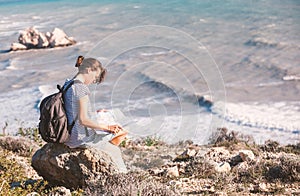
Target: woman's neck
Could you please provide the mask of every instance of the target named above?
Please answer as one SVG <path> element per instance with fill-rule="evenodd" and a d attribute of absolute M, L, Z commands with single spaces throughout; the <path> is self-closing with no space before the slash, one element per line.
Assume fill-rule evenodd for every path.
<path fill-rule="evenodd" d="M 74 77 L 74 80 L 78 80 L 82 82 L 83 83 L 85 83 L 85 77 L 81 74 L 80 73 L 78 74 Z"/>

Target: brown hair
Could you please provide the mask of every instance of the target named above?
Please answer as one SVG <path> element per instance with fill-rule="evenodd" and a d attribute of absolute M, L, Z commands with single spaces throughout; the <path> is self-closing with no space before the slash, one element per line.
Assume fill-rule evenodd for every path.
<path fill-rule="evenodd" d="M 84 59 L 84 57 L 80 55 L 81 56 L 78 56 L 75 66 L 75 67 L 79 67 L 82 63 L 82 62 Z"/>
<path fill-rule="evenodd" d="M 92 71 L 97 71 L 95 70 L 100 69 L 100 75 L 98 77 L 96 82 L 99 84 L 100 83 L 104 80 L 106 73 L 107 72 L 105 68 L 103 68 L 101 62 L 96 59 L 92 58 L 85 58 L 82 56 L 78 56 L 75 66 L 76 67 L 78 68 L 79 73 L 84 73 L 89 68 L 91 68 Z"/>

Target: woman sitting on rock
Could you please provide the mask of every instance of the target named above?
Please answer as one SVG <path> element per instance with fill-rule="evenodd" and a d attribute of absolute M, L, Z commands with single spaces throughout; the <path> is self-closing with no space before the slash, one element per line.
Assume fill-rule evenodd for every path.
<path fill-rule="evenodd" d="M 115 134 L 122 130 L 122 127 L 118 125 L 112 125 L 100 124 L 93 120 L 92 119 L 92 115 L 93 115 L 89 96 L 90 92 L 88 86 L 93 83 L 99 83 L 103 82 L 106 73 L 106 69 L 104 69 L 99 61 L 93 58 L 86 58 L 86 59 L 79 55 L 75 66 L 78 68 L 78 72 L 73 79 L 66 82 L 64 86 L 66 87 L 70 82 L 74 81 L 74 84 L 69 88 L 65 94 L 64 98 L 67 116 L 69 125 L 75 122 L 74 126 L 73 126 L 70 138 L 65 144 L 71 148 L 83 148 L 90 146 L 98 149 L 105 152 L 110 155 L 112 159 L 117 165 L 121 173 L 122 172 L 128 172 L 122 158 L 120 148 L 110 143 L 109 140 L 111 138 L 111 134 Z M 95 130 L 99 130 L 103 131 L 103 134 L 96 134 Z"/>

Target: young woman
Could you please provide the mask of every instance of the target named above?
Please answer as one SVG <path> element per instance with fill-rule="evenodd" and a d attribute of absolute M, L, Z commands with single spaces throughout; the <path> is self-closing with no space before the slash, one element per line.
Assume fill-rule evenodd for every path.
<path fill-rule="evenodd" d="M 128 172 L 122 158 L 120 149 L 116 146 L 110 143 L 109 140 L 111 138 L 111 134 L 115 134 L 119 132 L 123 128 L 118 125 L 112 125 L 100 124 L 93 120 L 92 119 L 93 114 L 89 96 L 90 92 L 88 86 L 89 85 L 95 83 L 101 83 L 104 79 L 106 73 L 106 69 L 104 69 L 99 61 L 93 58 L 86 58 L 86 59 L 79 55 L 75 66 L 78 68 L 78 72 L 73 79 L 66 82 L 64 86 L 66 87 L 70 82 L 74 81 L 74 83 L 67 91 L 64 96 L 67 117 L 68 119 L 68 124 L 71 125 L 73 121 L 75 123 L 73 127 L 70 138 L 65 144 L 71 148 L 83 148 L 87 146 L 94 147 L 105 152 L 111 156 L 113 161 L 118 165 L 120 172 Z M 99 130 L 103 131 L 103 134 L 96 134 L 95 130 Z"/>

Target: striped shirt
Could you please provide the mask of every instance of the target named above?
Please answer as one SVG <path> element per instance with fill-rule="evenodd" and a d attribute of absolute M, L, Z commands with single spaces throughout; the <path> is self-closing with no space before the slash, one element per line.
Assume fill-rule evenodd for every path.
<path fill-rule="evenodd" d="M 68 124 L 71 125 L 72 123 L 76 118 L 79 114 L 79 101 L 82 97 L 90 95 L 90 91 L 87 85 L 84 84 L 80 82 L 77 82 L 72 85 L 67 91 L 64 96 L 64 98 L 66 113 L 68 121 Z M 96 133 L 92 129 L 88 129 L 79 123 L 79 119 L 78 121 L 77 119 L 72 130 L 70 138 L 65 144 L 70 147 L 72 148 L 79 147 L 79 146 L 84 144 L 90 138 L 88 137 Z M 92 117 L 92 113 L 91 104 L 89 100 L 88 103 L 88 114 L 90 118 Z M 68 85 L 72 80 L 70 80 L 66 82 L 64 86 Z"/>

